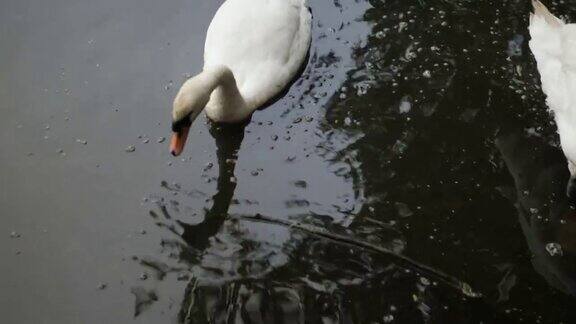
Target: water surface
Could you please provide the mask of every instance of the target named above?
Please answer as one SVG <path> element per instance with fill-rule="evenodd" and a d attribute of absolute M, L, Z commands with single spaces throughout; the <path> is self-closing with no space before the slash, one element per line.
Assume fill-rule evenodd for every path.
<path fill-rule="evenodd" d="M 245 127 L 221 127 L 197 119 L 184 155 L 175 159 L 168 155 L 170 103 L 181 82 L 201 69 L 204 33 L 220 2 L 199 0 L 136 1 L 7 0 L 0 7 L 0 111 L 0 207 L 3 224 L 0 239 L 0 307 L 4 323 L 96 323 L 157 322 L 312 323 L 474 323 L 515 322 L 568 323 L 574 319 L 574 211 L 563 195 L 568 174 L 552 121 L 545 108 L 535 64 L 527 46 L 528 1 L 310 1 L 314 17 L 312 49 L 306 69 L 284 97 L 255 115 Z M 550 7 L 566 17 L 576 17 L 568 3 Z M 468 283 L 479 298 L 454 287 L 454 283 Z"/>

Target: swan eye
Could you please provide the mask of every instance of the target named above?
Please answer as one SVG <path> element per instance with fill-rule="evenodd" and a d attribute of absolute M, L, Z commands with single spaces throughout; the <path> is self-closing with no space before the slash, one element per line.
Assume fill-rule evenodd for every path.
<path fill-rule="evenodd" d="M 191 114 L 187 115 L 183 118 L 177 121 L 173 121 L 172 124 L 172 131 L 176 133 L 181 133 L 184 128 L 188 128 L 190 127 L 192 123 L 191 118 L 190 119 Z"/>

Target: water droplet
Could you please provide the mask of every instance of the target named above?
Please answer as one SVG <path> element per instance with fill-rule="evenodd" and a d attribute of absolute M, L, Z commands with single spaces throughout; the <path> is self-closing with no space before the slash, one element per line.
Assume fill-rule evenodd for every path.
<path fill-rule="evenodd" d="M 157 142 L 159 143 L 163 143 L 165 141 L 165 137 L 161 137 L 159 138 L 158 138 Z"/>
<path fill-rule="evenodd" d="M 13 231 L 10 233 L 10 237 L 13 238 L 20 238 L 21 235 L 15 231 Z"/>

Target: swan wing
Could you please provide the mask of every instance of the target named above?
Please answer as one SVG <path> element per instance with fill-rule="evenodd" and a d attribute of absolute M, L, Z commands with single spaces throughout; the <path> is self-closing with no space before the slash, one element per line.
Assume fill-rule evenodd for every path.
<path fill-rule="evenodd" d="M 241 94 L 246 101 L 255 109 L 281 92 L 297 74 L 306 57 L 311 42 L 311 15 L 306 4 L 306 0 L 227 0 L 220 8 L 216 14 L 208 30 L 205 48 L 205 67 L 224 65 L 232 70 Z"/>
<path fill-rule="evenodd" d="M 529 45 L 535 58 L 542 85 L 542 89 L 545 94 L 548 107 L 553 111 L 561 141 L 562 148 L 569 160 L 576 162 L 576 28 L 575 24 L 567 24 L 550 13 L 546 7 L 538 1 L 533 1 L 534 12 L 530 17 L 529 31 L 531 38 Z"/>
<path fill-rule="evenodd" d="M 531 38 L 529 45 L 532 52 L 536 60 L 538 71 L 540 75 L 543 91 L 547 96 L 547 101 L 549 108 L 555 111 L 563 109 L 565 107 L 567 99 L 566 94 L 566 78 L 563 69 L 563 61 L 564 57 L 563 52 L 564 43 L 562 31 L 565 25 L 562 21 L 553 16 L 539 1 L 533 1 L 535 11 L 530 17 L 530 21 L 529 30 Z"/>

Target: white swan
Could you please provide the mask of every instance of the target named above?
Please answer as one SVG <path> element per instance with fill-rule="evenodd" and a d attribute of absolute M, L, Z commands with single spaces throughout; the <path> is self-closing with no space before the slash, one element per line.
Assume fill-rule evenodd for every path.
<path fill-rule="evenodd" d="M 530 17 L 529 31 L 531 38 L 529 45 L 537 63 L 537 67 L 541 77 L 542 89 L 547 97 L 546 101 L 554 116 L 558 129 L 562 149 L 568 161 L 568 168 L 570 172 L 570 180 L 568 184 L 567 193 L 570 198 L 576 198 L 576 25 L 565 23 L 560 19 L 551 14 L 541 2 L 533 0 L 534 12 Z"/>
<path fill-rule="evenodd" d="M 205 45 L 203 71 L 183 84 L 174 101 L 172 114 L 173 132 L 170 148 L 172 155 L 179 155 L 183 150 L 190 126 L 201 111 L 205 109 L 207 117 L 216 122 L 232 123 L 244 121 L 257 109 L 279 94 L 297 74 L 305 60 L 311 43 L 311 16 L 306 0 L 227 0 L 219 8 L 208 29 Z"/>

